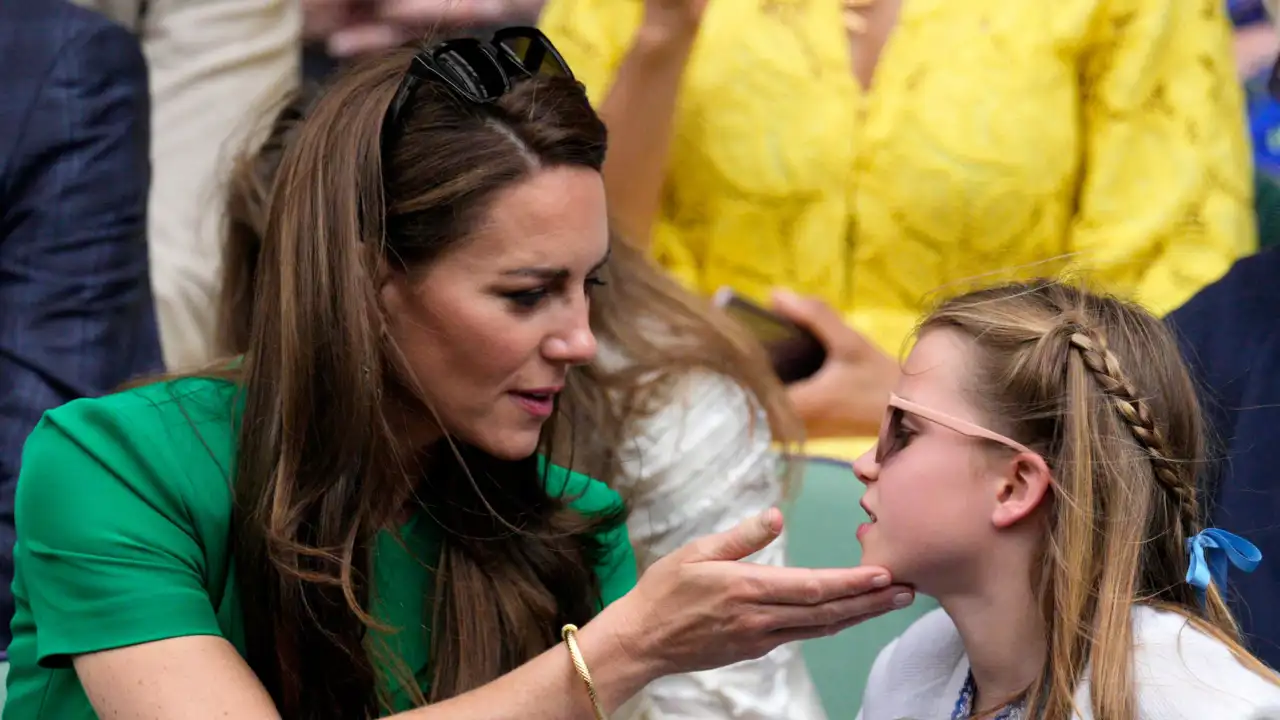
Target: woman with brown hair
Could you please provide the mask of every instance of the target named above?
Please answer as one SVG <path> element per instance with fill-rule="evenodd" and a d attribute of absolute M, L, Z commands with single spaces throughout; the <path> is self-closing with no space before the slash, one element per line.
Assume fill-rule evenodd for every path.
<path fill-rule="evenodd" d="M 14 637 L 6 716 L 17 718 L 365 718 L 575 718 L 610 713 L 655 678 L 754 658 L 782 644 L 829 633 L 889 607 L 897 588 L 881 568 L 801 570 L 732 562 L 765 547 L 782 528 L 776 509 L 657 561 L 637 584 L 619 497 L 599 482 L 550 463 L 557 396 L 576 366 L 595 356 L 587 309 L 610 250 L 602 182 L 604 128 L 546 38 L 515 28 L 488 43 L 456 41 L 389 54 L 352 69 L 319 100 L 283 155 L 269 210 L 251 332 L 243 361 L 223 371 L 165 381 L 50 411 L 28 441 L 18 486 Z"/>
<path fill-rule="evenodd" d="M 724 530 L 781 502 L 790 473 L 781 468 L 772 443 L 788 446 L 799 440 L 803 431 L 787 404 L 781 387 L 754 340 L 664 274 L 636 248 L 616 242 L 591 301 L 591 326 L 601 346 L 595 361 L 571 375 L 557 411 L 566 416 L 559 460 L 623 492 L 630 508 L 628 527 L 641 571 L 696 538 Z M 672 717 L 811 720 L 826 717 L 796 644 L 778 648 L 759 659 L 699 673 L 658 679 L 645 689 L 644 701 L 650 720 Z M 317 94 L 315 86 L 291 94 L 277 111 L 264 141 L 239 159 L 230 178 L 222 301 L 219 310 L 221 352 L 233 357 L 247 350 L 269 192 L 283 151 Z M 786 563 L 785 535 L 750 558 L 753 562 L 780 566 Z"/>

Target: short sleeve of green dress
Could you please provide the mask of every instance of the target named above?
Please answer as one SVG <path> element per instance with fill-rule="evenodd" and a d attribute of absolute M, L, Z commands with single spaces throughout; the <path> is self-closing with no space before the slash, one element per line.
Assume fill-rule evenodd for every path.
<path fill-rule="evenodd" d="M 9 649 L 10 669 L 4 720 L 86 720 L 96 718 L 69 662 L 72 656 L 175 637 L 206 635 L 224 637 L 243 653 L 243 629 L 234 574 L 230 573 L 228 540 L 232 500 L 230 479 L 234 465 L 237 392 L 233 383 L 214 379 L 184 379 L 155 384 L 102 398 L 76 401 L 47 413 L 26 443 L 17 487 L 13 638 Z M 415 624 L 421 623 L 422 600 L 432 581 L 425 559 L 439 548 L 428 522 L 419 516 L 395 536 L 380 540 L 375 550 L 375 614 L 391 625 L 412 609 Z M 597 569 L 605 605 L 629 591 L 636 581 L 636 565 L 624 526 L 601 537 L 608 551 Z M 607 512 L 622 502 L 618 495 L 598 481 L 552 466 L 547 470 L 548 491 L 576 497 L 574 507 L 585 513 Z M 428 657 L 424 636 L 396 636 L 401 659 L 420 672 Z"/>

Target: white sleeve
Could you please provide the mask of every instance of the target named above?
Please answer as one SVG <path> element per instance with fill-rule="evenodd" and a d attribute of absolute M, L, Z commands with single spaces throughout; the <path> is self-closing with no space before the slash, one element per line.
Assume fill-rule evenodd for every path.
<path fill-rule="evenodd" d="M 779 461 L 771 449 L 771 434 L 764 414 L 755 409 L 744 390 L 723 376 L 700 372 L 683 379 L 670 395 L 672 401 L 643 424 L 627 449 L 624 465 L 632 500 L 629 529 L 641 570 L 695 538 L 729 529 L 742 520 L 758 514 L 782 501 Z M 652 720 L 824 720 L 825 716 L 796 644 L 782 647 L 759 659 L 709 671 L 662 678 L 648 687 Z M 786 558 L 784 537 L 747 560 L 763 564 L 784 565 Z"/>
<path fill-rule="evenodd" d="M 1225 644 L 1197 629 L 1185 618 L 1175 613 L 1144 608 L 1135 612 L 1135 678 L 1139 696 L 1140 716 L 1154 720 L 1280 720 L 1280 686 L 1272 679 L 1263 677 L 1241 663 Z"/>

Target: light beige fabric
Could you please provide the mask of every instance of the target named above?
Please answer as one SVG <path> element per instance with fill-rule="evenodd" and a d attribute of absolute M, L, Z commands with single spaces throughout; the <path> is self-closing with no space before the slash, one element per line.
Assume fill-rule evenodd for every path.
<path fill-rule="evenodd" d="M 149 236 L 152 277 L 166 363 L 173 370 L 201 365 L 213 359 L 216 302 L 221 269 L 221 233 L 226 175 L 230 160 L 243 147 L 247 133 L 261 123 L 265 110 L 285 91 L 299 81 L 302 16 L 298 0 L 150 0 L 143 13 L 140 0 L 76 0 L 139 32 L 149 66 L 152 97 L 152 147 L 153 177 L 149 213 Z"/>

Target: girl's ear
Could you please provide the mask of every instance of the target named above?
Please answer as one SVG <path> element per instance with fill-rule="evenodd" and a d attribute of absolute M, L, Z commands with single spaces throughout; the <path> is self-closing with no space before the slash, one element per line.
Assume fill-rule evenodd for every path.
<path fill-rule="evenodd" d="M 1041 505 L 1052 487 L 1052 473 L 1042 457 L 1033 453 L 1018 453 L 1008 466 L 1008 471 L 997 486 L 996 503 L 992 516 L 992 521 L 995 526 L 1002 529 L 1016 524 L 1033 513 Z"/>

